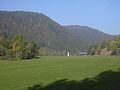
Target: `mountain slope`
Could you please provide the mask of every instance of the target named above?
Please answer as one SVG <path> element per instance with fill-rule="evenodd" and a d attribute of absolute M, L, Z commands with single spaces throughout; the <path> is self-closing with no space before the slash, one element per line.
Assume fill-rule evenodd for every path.
<path fill-rule="evenodd" d="M 85 41 L 87 44 L 91 45 L 95 44 L 99 44 L 99 43 L 107 40 L 113 36 L 108 34 L 107 34 L 100 31 L 96 29 L 91 28 L 87 26 L 74 25 L 71 25 L 67 26 L 63 26 L 66 28 L 76 36 L 78 37 L 76 38 L 78 38 Z"/>
<path fill-rule="evenodd" d="M 92 29 L 89 30 L 90 29 L 86 30 L 85 28 L 83 29 L 74 30 L 75 28 L 72 27 L 71 26 L 64 27 L 54 21 L 51 19 L 50 18 L 43 14 L 35 13 L 34 12 L 14 11 L 13 12 L 12 11 L 11 12 L 10 11 L 8 12 L 8 11 L 0 11 L 0 32 L 5 35 L 6 37 L 10 37 L 17 34 L 22 34 L 27 39 L 36 41 L 39 47 L 41 48 L 45 47 L 49 49 L 53 49 L 54 50 L 70 51 L 70 52 L 74 52 L 75 51 L 76 52 L 77 51 L 86 51 L 90 45 L 103 41 L 104 39 L 108 39 L 111 36 L 106 34 L 99 35 L 98 33 L 100 33 L 99 31 L 96 31 L 94 30 L 92 31 Z M 84 33 L 84 29 L 86 30 L 86 33 Z M 91 33 L 96 32 L 94 34 L 91 34 Z M 96 37 L 98 37 L 98 39 L 96 39 Z M 96 36 L 97 34 L 98 36 Z"/>

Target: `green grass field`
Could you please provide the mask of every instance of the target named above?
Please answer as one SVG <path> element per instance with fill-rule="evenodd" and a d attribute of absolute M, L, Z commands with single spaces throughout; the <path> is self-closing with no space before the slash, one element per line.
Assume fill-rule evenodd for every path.
<path fill-rule="evenodd" d="M 47 57 L 42 57 L 32 60 L 14 61 L 0 60 L 0 90 L 120 90 L 120 58 L 118 57 L 81 57 L 73 56 L 68 57 L 58 56 L 49 56 Z"/>

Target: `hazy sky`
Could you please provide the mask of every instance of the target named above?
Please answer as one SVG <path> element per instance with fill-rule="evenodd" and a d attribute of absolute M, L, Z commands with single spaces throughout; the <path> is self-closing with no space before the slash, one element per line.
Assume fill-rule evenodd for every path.
<path fill-rule="evenodd" d="M 19 10 L 20 11 L 32 11 L 42 13 L 48 16 L 54 20 L 62 25 L 84 25 L 99 29 L 100 30 L 107 33 L 117 35 L 115 34 L 120 34 L 120 0 L 0 0 L 0 10 L 15 11 Z"/>

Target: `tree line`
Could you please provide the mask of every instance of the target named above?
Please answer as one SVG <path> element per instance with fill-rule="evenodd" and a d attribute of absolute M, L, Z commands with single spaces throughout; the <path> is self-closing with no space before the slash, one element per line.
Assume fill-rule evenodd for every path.
<path fill-rule="evenodd" d="M 25 38 L 21 35 L 15 35 L 15 36 L 11 38 L 7 38 L 1 35 L 0 36 L 0 59 L 16 59 L 14 60 L 21 59 L 30 59 L 36 57 L 37 53 L 37 44 L 33 41 L 29 41 L 25 40 Z"/>
<path fill-rule="evenodd" d="M 110 52 L 109 55 L 120 56 L 120 35 L 117 36 L 111 39 L 106 42 L 104 42 L 99 45 L 95 45 L 90 47 L 89 52 L 88 50 L 89 55 L 101 55 L 103 50 L 105 52 L 107 52 L 105 53 Z"/>

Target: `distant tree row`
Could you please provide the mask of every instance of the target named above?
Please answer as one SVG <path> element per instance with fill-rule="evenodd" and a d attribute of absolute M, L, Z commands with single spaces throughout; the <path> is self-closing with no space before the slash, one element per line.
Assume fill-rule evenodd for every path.
<path fill-rule="evenodd" d="M 31 41 L 29 41 L 25 40 L 23 36 L 21 35 L 17 35 L 10 39 L 6 38 L 5 37 L 1 35 L 0 38 L 0 59 L 7 59 L 11 58 L 20 59 L 30 59 L 36 57 L 37 53 L 37 46 L 35 42 Z"/>
<path fill-rule="evenodd" d="M 104 42 L 100 45 L 98 45 L 90 47 L 89 51 L 89 55 L 102 55 L 103 51 L 107 53 L 108 52 L 110 52 L 109 55 L 120 56 L 120 35 L 118 36 L 117 36 L 113 38 L 107 42 Z"/>

